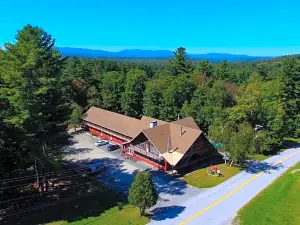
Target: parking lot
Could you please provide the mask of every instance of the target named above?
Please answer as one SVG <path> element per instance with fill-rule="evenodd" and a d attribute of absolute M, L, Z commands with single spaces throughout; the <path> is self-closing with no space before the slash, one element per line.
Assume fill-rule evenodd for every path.
<path fill-rule="evenodd" d="M 191 186 L 177 179 L 170 176 L 163 172 L 154 170 L 152 167 L 140 162 L 136 162 L 124 159 L 121 155 L 121 149 L 113 151 L 107 151 L 105 146 L 96 147 L 95 142 L 99 139 L 86 133 L 82 133 L 74 136 L 71 144 L 65 151 L 64 158 L 66 161 L 75 163 L 79 166 L 90 164 L 97 162 L 107 167 L 104 171 L 97 175 L 97 179 L 113 189 L 127 193 L 130 186 L 138 170 L 149 170 L 151 171 L 156 188 L 159 194 L 159 201 L 155 208 L 162 208 L 179 204 L 194 196 L 203 190 Z"/>
<path fill-rule="evenodd" d="M 79 166 L 88 165 L 92 164 L 96 162 L 104 165 L 107 169 L 103 173 L 99 175 L 98 179 L 110 186 L 114 186 L 121 191 L 126 191 L 131 183 L 135 174 L 138 170 L 142 170 L 151 169 L 151 167 L 145 164 L 128 160 L 123 159 L 121 155 L 121 148 L 113 151 L 106 150 L 107 145 L 96 147 L 95 142 L 100 139 L 86 133 L 82 133 L 74 136 L 72 140 L 72 144 L 65 150 L 65 154 L 64 159 L 67 161 L 76 163 Z"/>

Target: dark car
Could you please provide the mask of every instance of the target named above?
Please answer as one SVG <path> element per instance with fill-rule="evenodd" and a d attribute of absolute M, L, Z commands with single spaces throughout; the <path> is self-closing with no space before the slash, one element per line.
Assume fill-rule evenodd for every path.
<path fill-rule="evenodd" d="M 120 148 L 120 146 L 118 145 L 109 144 L 106 148 L 108 151 L 113 151 Z"/>

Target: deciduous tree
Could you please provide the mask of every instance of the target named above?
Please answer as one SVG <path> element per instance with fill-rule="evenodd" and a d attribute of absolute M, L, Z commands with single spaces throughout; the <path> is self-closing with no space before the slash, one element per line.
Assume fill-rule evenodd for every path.
<path fill-rule="evenodd" d="M 100 107 L 102 106 L 102 102 L 101 99 L 102 101 L 101 95 L 97 88 L 93 85 L 91 86 L 87 89 L 87 93 L 86 95 L 87 99 L 88 107 L 92 107 L 92 106 L 96 107 Z"/>
<path fill-rule="evenodd" d="M 127 74 L 125 85 L 125 91 L 123 94 L 121 102 L 122 104 L 122 109 L 125 114 L 126 115 L 130 116 L 137 117 L 141 116 L 143 113 L 143 98 L 145 87 L 146 78 L 147 78 L 146 74 L 144 71 L 137 69 L 131 69 Z"/>
<path fill-rule="evenodd" d="M 196 86 L 190 79 L 183 75 L 182 75 L 175 79 L 174 79 L 164 93 L 164 100 L 162 106 L 160 115 L 162 119 L 166 120 L 167 121 L 171 121 L 177 119 L 183 105 L 185 101 L 190 101 L 196 88 Z"/>
<path fill-rule="evenodd" d="M 82 111 L 83 111 L 81 107 L 75 103 L 73 103 L 71 107 L 72 108 L 72 112 L 70 116 L 69 122 L 69 126 L 72 128 L 74 128 L 75 133 L 76 131 L 76 127 L 77 129 L 80 125 L 82 121 Z"/>
<path fill-rule="evenodd" d="M 119 72 L 111 71 L 113 72 L 109 72 L 105 73 L 102 79 L 102 89 L 101 93 L 103 101 L 103 103 L 102 107 L 108 110 L 110 110 L 116 112 L 121 112 L 121 100 L 122 94 L 124 91 L 124 77 Z"/>
<path fill-rule="evenodd" d="M 169 81 L 168 83 L 165 79 L 159 78 L 161 79 L 156 79 L 148 81 L 146 84 L 146 88 L 144 96 L 144 114 L 147 116 L 155 118 L 159 118 L 161 109 L 163 102 L 163 95 L 164 91 L 168 86 Z"/>

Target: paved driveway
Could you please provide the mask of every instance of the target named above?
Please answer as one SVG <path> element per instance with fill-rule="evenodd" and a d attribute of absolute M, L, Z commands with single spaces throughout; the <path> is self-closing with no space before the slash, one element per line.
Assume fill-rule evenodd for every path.
<path fill-rule="evenodd" d="M 279 155 L 270 158 L 262 162 L 256 162 L 251 164 L 246 171 L 242 172 L 223 183 L 198 195 L 191 198 L 182 204 L 179 204 L 166 210 L 160 214 L 156 215 L 150 223 L 152 225 L 161 224 L 166 225 L 170 224 L 191 225 L 197 225 L 201 224 L 208 225 L 226 225 L 230 224 L 235 215 L 238 211 L 241 208 L 261 191 L 273 182 L 277 178 L 289 168 L 300 161 L 300 149 L 294 148 L 285 151 Z"/>
<path fill-rule="evenodd" d="M 105 146 L 97 147 L 94 144 L 96 141 L 95 137 L 90 136 L 85 133 L 82 133 L 74 136 L 72 145 L 67 148 L 65 152 L 65 160 L 74 162 L 80 165 L 97 161 L 109 167 L 106 171 L 99 175 L 98 180 L 115 189 L 126 193 L 128 190 L 138 170 L 150 170 L 153 176 L 153 179 L 159 194 L 159 200 L 156 206 L 152 208 L 156 212 L 162 212 L 169 208 L 182 203 L 188 199 L 191 198 L 204 191 L 186 184 L 183 182 L 168 175 L 163 172 L 154 170 L 149 166 L 143 163 L 126 160 L 121 157 L 121 150 L 111 152 L 105 151 Z"/>

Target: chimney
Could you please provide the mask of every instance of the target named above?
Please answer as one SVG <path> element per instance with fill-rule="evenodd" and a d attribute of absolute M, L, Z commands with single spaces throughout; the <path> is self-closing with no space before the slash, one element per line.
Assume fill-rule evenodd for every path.
<path fill-rule="evenodd" d="M 168 137 L 167 148 L 167 152 L 170 153 L 171 149 L 170 137 L 169 139 Z"/>
<path fill-rule="evenodd" d="M 182 126 L 180 128 L 180 136 L 182 136 L 183 135 Z"/>
<path fill-rule="evenodd" d="M 153 120 L 154 121 L 150 121 L 150 128 L 153 128 L 157 126 L 157 121 Z"/>

